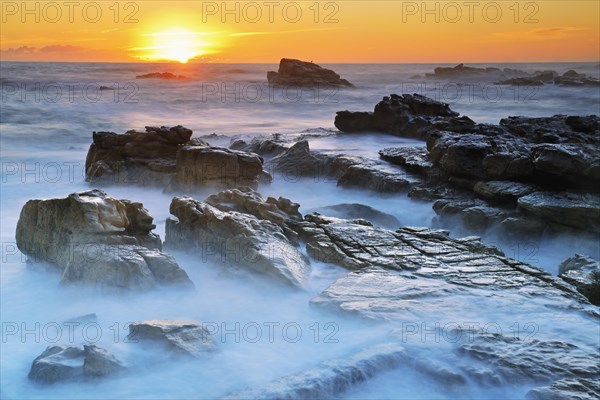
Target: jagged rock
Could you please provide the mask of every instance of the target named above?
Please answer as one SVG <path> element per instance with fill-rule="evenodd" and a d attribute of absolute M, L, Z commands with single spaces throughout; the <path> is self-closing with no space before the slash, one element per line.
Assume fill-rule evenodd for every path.
<path fill-rule="evenodd" d="M 207 353 L 216 351 L 217 347 L 209 332 L 205 327 L 198 323 L 191 321 L 152 320 L 133 323 L 129 325 L 129 331 L 128 340 L 134 342 L 142 342 L 149 341 L 159 343 L 168 349 L 177 353 L 199 358 L 205 357 Z"/>
<path fill-rule="evenodd" d="M 518 199 L 518 206 L 530 213 L 541 218 L 563 225 L 579 229 L 595 232 L 600 232 L 600 196 L 591 194 L 582 194 L 566 192 L 557 193 L 545 192 L 535 192 Z"/>
<path fill-rule="evenodd" d="M 277 155 L 287 150 L 285 142 L 281 140 L 280 135 L 275 134 L 268 138 L 255 137 L 251 139 L 249 143 L 241 139 L 236 140 L 232 142 L 229 148 L 233 150 L 243 151 L 263 155 Z"/>
<path fill-rule="evenodd" d="M 577 253 L 575 256 L 563 260 L 559 266 L 558 275 L 567 282 L 574 285 L 580 293 L 581 293 L 593 304 L 600 306 L 600 265 L 597 260 Z"/>
<path fill-rule="evenodd" d="M 293 399 L 306 398 L 310 399 L 331 398 L 336 398 L 341 394 L 358 384 L 381 373 L 397 368 L 408 361 L 406 353 L 402 347 L 393 343 L 389 343 L 367 348 L 347 358 L 326 361 L 315 368 L 292 375 L 281 378 L 262 387 L 243 390 L 226 396 L 223 398 L 244 400 L 257 399 Z"/>
<path fill-rule="evenodd" d="M 426 140 L 434 130 L 441 130 L 457 132 L 464 132 L 472 129 L 475 123 L 467 117 L 459 117 L 458 113 L 451 110 L 447 104 L 439 102 L 418 94 L 407 94 L 399 95 L 393 94 L 385 98 L 375 106 L 373 113 L 342 111 L 336 112 L 335 125 L 342 132 L 376 131 L 389 133 L 405 137 L 414 137 Z"/>
<path fill-rule="evenodd" d="M 472 79 L 480 78 L 493 79 L 505 79 L 508 77 L 514 77 L 528 74 L 524 71 L 515 69 L 507 68 L 502 69 L 491 67 L 482 68 L 466 66 L 462 63 L 452 67 L 436 67 L 433 74 L 429 73 L 425 74 L 426 78 L 447 79 L 458 79 L 456 78 L 465 79 L 467 78 Z"/>
<path fill-rule="evenodd" d="M 550 179 L 554 178 L 558 178 L 564 181 L 568 181 L 575 178 L 577 182 L 594 184 L 600 180 L 600 152 L 595 144 L 540 144 L 532 147 L 531 151 L 535 168 L 537 174 Z"/>
<path fill-rule="evenodd" d="M 364 219 L 369 221 L 376 225 L 390 229 L 397 229 L 400 225 L 400 221 L 394 216 L 390 214 L 382 212 L 366 205 L 353 203 L 353 204 L 343 203 L 330 206 L 321 207 L 309 210 L 309 212 L 318 212 L 325 215 L 345 219 Z"/>
<path fill-rule="evenodd" d="M 268 220 L 260 219 L 249 213 L 233 211 L 221 211 L 207 203 L 198 201 L 188 197 L 174 197 L 169 210 L 176 218 L 167 219 L 165 245 L 174 248 L 194 250 L 204 261 L 208 258 L 230 267 L 244 267 L 298 287 L 302 286 L 310 270 L 310 264 L 286 236 L 283 228 Z M 274 218 L 280 213 L 272 206 L 267 205 L 254 208 L 258 213 L 260 208 L 269 212 L 269 217 Z"/>
<path fill-rule="evenodd" d="M 33 361 L 28 377 L 31 380 L 41 383 L 49 384 L 63 381 L 67 381 L 102 378 L 117 374 L 123 370 L 122 364 L 111 353 L 106 350 L 93 345 L 84 345 L 80 347 L 55 345 L 47 347 L 44 352 Z"/>
<path fill-rule="evenodd" d="M 303 140 L 296 143 L 291 147 L 268 161 L 267 165 L 269 170 L 274 170 L 280 173 L 286 179 L 296 179 L 300 177 L 311 177 L 317 179 L 329 173 L 328 165 L 330 161 L 328 157 L 311 153 L 308 141 Z"/>
<path fill-rule="evenodd" d="M 507 383 L 523 383 L 528 381 L 549 382 L 556 379 L 569 378 L 600 378 L 600 367 L 597 360 L 600 355 L 597 349 L 593 351 L 586 350 L 568 342 L 553 340 L 524 339 L 516 337 L 508 337 L 497 334 L 484 336 L 475 335 L 472 340 L 459 346 L 457 350 L 457 355 L 470 359 L 476 360 L 484 364 L 492 366 L 495 372 Z"/>
<path fill-rule="evenodd" d="M 501 202 L 515 202 L 520 197 L 530 194 L 539 189 L 539 187 L 530 184 L 508 181 L 481 181 L 476 183 L 473 189 L 474 192 L 489 200 Z"/>
<path fill-rule="evenodd" d="M 105 288 L 124 289 L 149 289 L 159 285 L 181 285 L 187 287 L 193 286 L 184 270 L 180 268 L 172 257 L 160 251 L 161 243 L 159 236 L 151 232 L 155 227 L 149 214 L 142 204 L 113 198 L 100 190 L 92 190 L 86 192 L 74 193 L 63 199 L 31 200 L 24 205 L 16 228 L 16 239 L 18 248 L 34 262 L 47 262 L 57 267 L 62 273 L 62 283 L 83 283 Z"/>
<path fill-rule="evenodd" d="M 181 145 L 189 142 L 193 131 L 181 126 L 169 127 L 146 127 L 146 132 L 132 130 L 120 135 L 112 132 L 93 132 L 93 142 L 89 149 L 86 160 L 86 181 L 93 182 L 156 185 L 162 186 L 169 182 L 175 170 L 176 153 Z"/>
<path fill-rule="evenodd" d="M 403 166 L 407 170 L 425 174 L 429 174 L 434 164 L 429 160 L 429 153 L 426 148 L 416 147 L 399 147 L 395 148 L 388 148 L 378 151 L 381 158 L 391 163 Z"/>
<path fill-rule="evenodd" d="M 549 302 L 553 302 L 558 298 L 570 298 L 585 304 L 585 299 L 567 285 L 542 270 L 520 262 L 503 257 L 498 249 L 484 245 L 476 238 L 452 239 L 443 232 L 421 228 L 403 228 L 393 232 L 358 222 L 332 219 L 311 214 L 305 217 L 312 225 L 307 240 L 307 250 L 314 257 L 352 269 L 361 269 L 340 279 L 311 301 L 312 304 L 359 314 L 367 318 L 400 320 L 408 315 L 426 315 L 449 312 L 454 305 L 448 299 L 453 296 L 480 296 L 489 293 L 502 302 L 513 303 L 521 295 L 526 297 L 543 291 Z M 519 288 L 519 295 L 509 289 Z M 474 301 L 471 312 L 478 307 Z M 420 299 L 417 304 L 409 299 Z"/>
<path fill-rule="evenodd" d="M 527 398 L 534 400 L 595 400 L 600 398 L 600 384 L 597 379 L 579 378 L 567 378 L 556 381 L 550 386 L 535 388 L 531 390 L 527 393 Z"/>
<path fill-rule="evenodd" d="M 194 191 L 207 186 L 223 188 L 246 186 L 256 187 L 263 172 L 263 158 L 256 154 L 216 147 L 206 146 L 186 146 L 180 148 L 177 154 L 176 169 L 174 178 L 170 185 L 169 190 L 174 191 Z"/>
<path fill-rule="evenodd" d="M 402 169 L 389 164 L 367 159 L 363 157 L 357 157 L 341 155 L 334 158 L 329 165 L 329 169 L 334 175 L 339 177 L 337 182 L 338 186 L 354 188 L 368 189 L 379 192 L 388 193 L 402 192 L 410 188 L 415 179 Z"/>
<path fill-rule="evenodd" d="M 342 78 L 332 70 L 321 67 L 311 62 L 306 62 L 294 59 L 289 59 L 283 58 L 280 62 L 278 72 L 270 71 L 267 74 L 267 78 L 270 85 L 287 86 L 312 87 L 355 87 L 350 82 Z"/>
<path fill-rule="evenodd" d="M 513 116 L 507 118 L 501 119 L 499 125 L 509 133 L 515 136 L 520 137 L 531 143 L 578 143 L 589 144 L 600 143 L 600 139 L 597 134 L 600 129 L 600 119 L 597 115 L 583 116 L 574 116 L 557 115 L 550 117 L 535 117 Z"/>

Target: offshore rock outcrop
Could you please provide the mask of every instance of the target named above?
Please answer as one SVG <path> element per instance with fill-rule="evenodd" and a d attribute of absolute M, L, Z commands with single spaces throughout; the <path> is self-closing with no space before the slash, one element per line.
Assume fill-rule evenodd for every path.
<path fill-rule="evenodd" d="M 151 232 L 155 228 L 152 217 L 141 203 L 115 199 L 100 190 L 91 190 L 86 192 L 74 193 L 63 199 L 30 200 L 23 207 L 16 227 L 16 240 L 18 248 L 34 262 L 44 262 L 56 266 L 62 273 L 61 283 L 81 283 L 104 288 L 145 290 L 164 285 L 173 286 L 194 287 L 186 273 L 171 256 L 161 251 L 162 244 L 159 236 Z"/>
<path fill-rule="evenodd" d="M 289 59 L 283 58 L 280 62 L 278 71 L 268 71 L 267 78 L 270 85 L 281 86 L 316 87 L 355 87 L 350 82 L 342 78 L 332 70 L 321 67 L 311 62 L 306 62 L 294 59 Z"/>
<path fill-rule="evenodd" d="M 461 63 L 453 67 L 439 67 L 435 68 L 433 73 L 426 73 L 424 78 L 430 78 L 444 80 L 455 80 L 494 81 L 498 84 L 503 85 L 540 86 L 547 84 L 553 84 L 561 86 L 587 86 L 592 87 L 600 85 L 600 80 L 572 70 L 567 71 L 561 75 L 557 72 L 553 70 L 529 72 L 517 69 L 488 67 L 483 68 L 467 66 Z"/>

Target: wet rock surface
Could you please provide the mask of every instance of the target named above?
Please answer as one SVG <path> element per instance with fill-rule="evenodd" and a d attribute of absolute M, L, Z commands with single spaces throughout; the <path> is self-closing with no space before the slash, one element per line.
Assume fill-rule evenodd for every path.
<path fill-rule="evenodd" d="M 377 210 L 372 207 L 366 205 L 355 203 L 344 203 L 312 209 L 308 211 L 309 213 L 316 212 L 325 215 L 345 219 L 364 219 L 369 221 L 376 225 L 390 229 L 397 229 L 401 224 L 399 220 L 394 216 Z"/>
<path fill-rule="evenodd" d="M 350 82 L 342 78 L 332 70 L 321 67 L 311 62 L 306 62 L 294 59 L 289 59 L 283 58 L 280 62 L 278 71 L 268 71 L 267 78 L 270 85 L 285 86 L 314 87 L 355 87 Z"/>
<path fill-rule="evenodd" d="M 559 266 L 558 276 L 567 282 L 575 286 L 579 292 L 583 294 L 591 303 L 600 306 L 600 265 L 598 261 L 590 257 L 579 254 L 567 259 L 563 260 Z"/>
<path fill-rule="evenodd" d="M 133 323 L 129 325 L 129 331 L 128 340 L 137 342 L 142 344 L 147 343 L 158 343 L 174 353 L 200 358 L 204 357 L 209 353 L 216 351 L 217 347 L 208 330 L 199 323 L 192 321 L 162 320 L 150 320 Z"/>
<path fill-rule="evenodd" d="M 33 361 L 28 377 L 29 379 L 39 383 L 49 384 L 66 381 L 77 381 L 104 378 L 116 375 L 124 370 L 122 363 L 118 360 L 108 351 L 94 345 L 72 346 L 53 345 L 48 347 L 44 352 Z"/>
<path fill-rule="evenodd" d="M 189 197 L 174 197 L 169 210 L 176 217 L 167 219 L 165 245 L 170 248 L 190 250 L 205 260 L 209 258 L 231 268 L 242 267 L 297 287 L 302 287 L 310 269 L 309 262 L 299 251 L 295 244 L 295 237 L 287 227 L 286 219 L 295 219 L 295 205 L 285 200 L 264 200 L 252 191 L 240 191 L 212 196 L 204 203 Z M 208 200 L 224 209 L 231 209 L 231 211 L 223 211 L 209 204 Z M 249 196 L 248 200 L 239 200 L 244 196 Z M 245 212 L 233 211 L 234 208 Z"/>
<path fill-rule="evenodd" d="M 600 397 L 600 385 L 597 379 L 579 378 L 567 378 L 556 381 L 549 386 L 534 388 L 527 393 L 527 398 L 537 400 L 569 400 L 573 399 L 582 400 L 593 400 Z"/>
<path fill-rule="evenodd" d="M 600 119 L 596 116 L 574 116 L 556 115 L 552 117 L 535 118 L 518 116 L 502 119 L 498 125 L 469 123 L 457 124 L 458 115 L 445 104 L 417 95 L 388 96 L 377 105 L 374 113 L 360 113 L 338 112 L 335 125 L 343 132 L 374 130 L 407 137 L 418 137 L 427 141 L 427 149 L 416 147 L 385 148 L 379 152 L 381 159 L 399 166 L 406 172 L 404 187 L 412 198 L 441 199 L 433 205 L 441 220 L 460 218 L 467 228 L 480 232 L 498 224 L 507 232 L 541 235 L 547 228 L 555 232 L 571 229 L 593 232 L 599 231 L 597 218 L 600 214 L 597 185 L 600 174 L 599 153 Z M 373 167 L 352 167 L 350 178 L 358 186 L 373 190 L 373 179 L 368 175 Z M 466 67 L 456 68 L 446 73 L 462 73 Z M 374 123 L 377 112 L 385 123 Z M 477 71 L 468 69 L 469 73 L 488 74 L 486 70 Z M 377 166 L 378 170 L 385 173 L 385 167 Z M 368 166 L 372 161 L 362 162 Z M 418 179 L 408 173 L 419 175 Z M 397 187 L 393 191 L 403 191 Z"/>
<path fill-rule="evenodd" d="M 243 390 L 226 396 L 225 399 L 289 399 L 312 398 L 335 398 L 358 384 L 379 374 L 398 367 L 407 359 L 406 353 L 398 344 L 389 343 L 364 349 L 348 358 L 329 360 L 312 369 L 281 378 L 262 387 Z"/>
<path fill-rule="evenodd" d="M 153 219 L 142 204 L 113 198 L 100 190 L 93 190 L 85 192 L 74 193 L 63 199 L 31 200 L 24 205 L 16 228 L 16 239 L 18 248 L 34 262 L 45 262 L 56 266 L 62 273 L 61 283 L 80 283 L 104 288 L 146 290 L 161 285 L 171 285 L 187 287 L 193 286 L 185 271 L 181 269 L 172 257 L 161 251 L 162 244 L 159 236 L 151 232 L 155 227 Z"/>

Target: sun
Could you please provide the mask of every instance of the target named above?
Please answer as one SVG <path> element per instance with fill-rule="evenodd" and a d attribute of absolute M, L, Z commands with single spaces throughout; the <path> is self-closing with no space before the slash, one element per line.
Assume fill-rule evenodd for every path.
<path fill-rule="evenodd" d="M 203 55 L 209 44 L 202 39 L 205 34 L 201 32 L 194 32 L 181 29 L 171 30 L 147 34 L 143 36 L 148 38 L 148 46 L 131 49 L 139 53 L 138 57 L 145 60 L 154 61 L 162 60 L 177 61 L 181 63 L 187 63 L 189 60 Z"/>

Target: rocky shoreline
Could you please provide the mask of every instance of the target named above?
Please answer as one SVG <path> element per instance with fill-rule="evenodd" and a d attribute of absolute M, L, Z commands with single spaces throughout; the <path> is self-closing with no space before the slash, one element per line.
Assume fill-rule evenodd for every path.
<path fill-rule="evenodd" d="M 335 116 L 336 135 L 377 132 L 422 140 L 424 147 L 381 148 L 379 159 L 311 151 L 310 135 L 291 138 L 276 136 L 232 141 L 230 148 L 214 146 L 185 127 L 146 127 L 146 131 L 94 132 L 86 161 L 86 180 L 95 187 L 118 185 L 155 186 L 172 195 L 164 242 L 154 232 L 153 218 L 143 204 L 111 197 L 101 189 L 69 194 L 66 198 L 28 201 L 22 208 L 16 230 L 17 247 L 34 263 L 47 263 L 61 273 L 61 283 L 91 286 L 110 293 L 150 291 L 168 287 L 196 290 L 188 274 L 168 252 L 182 253 L 220 265 L 224 270 L 242 270 L 272 285 L 303 291 L 316 261 L 348 270 L 305 305 L 325 313 L 396 324 L 433 315 L 445 316 L 459 309 L 468 317 L 477 315 L 482 304 L 524 314 L 553 312 L 559 319 L 577 315 L 596 325 L 600 319 L 599 305 L 600 269 L 596 260 L 580 254 L 562 262 L 559 276 L 506 256 L 501 250 L 473 235 L 457 239 L 441 228 L 403 226 L 395 218 L 365 205 L 344 203 L 303 214 L 294 199 L 266 197 L 270 183 L 282 176 L 301 178 L 326 177 L 339 186 L 431 201 L 439 219 L 458 218 L 474 233 L 497 227 L 507 235 L 539 237 L 550 232 L 575 232 L 582 235 L 600 234 L 600 195 L 596 186 L 600 176 L 600 120 L 598 116 L 509 117 L 496 124 L 477 124 L 444 104 L 416 94 L 390 95 L 376 105 L 373 112 L 341 111 Z M 527 384 L 530 398 L 594 398 L 599 392 L 598 349 L 583 348 L 566 340 L 517 338 L 475 330 L 471 342 L 457 341 L 450 346 L 448 365 L 439 365 L 412 355 L 410 343 L 401 342 L 392 330 L 387 342 L 345 358 L 325 361 L 315 369 L 284 377 L 267 385 L 231 393 L 228 398 L 266 398 L 334 397 L 374 376 L 408 364 L 442 384 L 460 388 L 470 382 L 496 387 L 508 384 Z M 28 378 L 41 383 L 94 380 L 136 372 L 100 346 L 50 346 L 33 362 Z M 150 320 L 130 324 L 130 333 L 175 355 L 203 359 L 219 349 L 216 341 L 199 321 Z M 334 79 L 320 82 L 350 87 L 349 82 L 325 72 Z M 287 73 L 281 69 L 268 80 L 281 85 Z M 92 262 L 86 248 L 94 245 L 98 252 Z M 211 193 L 201 201 L 199 193 Z"/>

